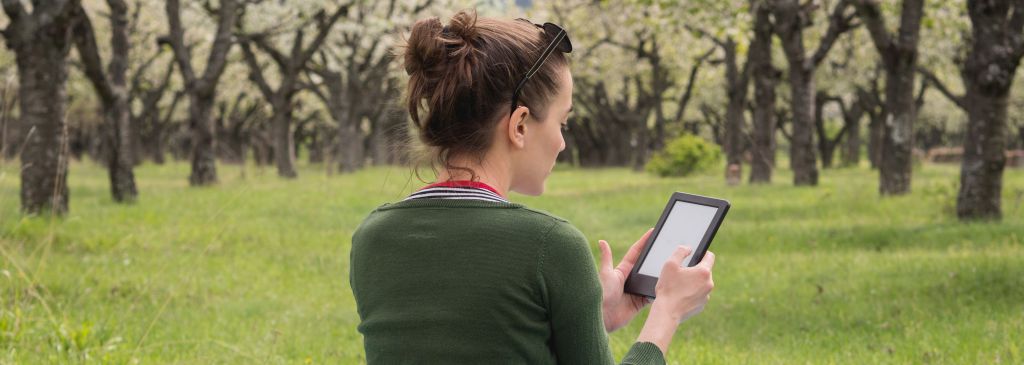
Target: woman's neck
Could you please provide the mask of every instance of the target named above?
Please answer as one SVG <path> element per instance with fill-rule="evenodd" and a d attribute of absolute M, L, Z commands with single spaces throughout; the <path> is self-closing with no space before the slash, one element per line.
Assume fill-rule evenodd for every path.
<path fill-rule="evenodd" d="M 449 165 L 455 167 L 447 169 L 443 168 L 438 172 L 437 179 L 438 182 L 450 181 L 475 181 L 483 183 L 495 189 L 499 195 L 507 198 L 511 186 L 511 177 L 509 176 L 508 169 L 493 162 L 489 162 L 485 159 L 479 162 L 469 159 L 453 159 L 449 161 Z"/>

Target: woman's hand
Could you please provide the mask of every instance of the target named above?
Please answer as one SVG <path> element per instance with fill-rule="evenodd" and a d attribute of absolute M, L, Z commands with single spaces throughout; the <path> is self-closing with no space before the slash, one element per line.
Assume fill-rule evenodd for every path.
<path fill-rule="evenodd" d="M 601 253 L 601 265 L 599 273 L 599 277 L 603 290 L 603 298 L 602 309 L 605 327 L 607 332 L 612 332 L 628 323 L 648 302 L 646 297 L 630 294 L 624 292 L 624 284 L 627 277 L 636 263 L 639 255 L 653 230 L 653 228 L 647 231 L 641 238 L 632 245 L 617 267 L 612 267 L 613 258 L 609 244 L 603 240 L 599 241 Z"/>
<path fill-rule="evenodd" d="M 682 262 L 692 251 L 684 246 L 679 246 L 663 266 L 660 276 L 655 288 L 657 297 L 654 301 L 644 326 L 636 341 L 654 343 L 666 356 L 675 332 L 682 321 L 702 311 L 709 299 L 714 285 L 712 277 L 712 271 L 716 256 L 708 250 L 700 263 L 692 267 L 683 267 Z"/>
<path fill-rule="evenodd" d="M 655 288 L 657 298 L 654 302 L 652 311 L 666 311 L 677 322 L 681 322 L 702 311 L 709 299 L 714 286 L 712 275 L 712 271 L 715 261 L 715 255 L 708 250 L 700 263 L 692 267 L 685 267 L 680 264 L 691 253 L 690 249 L 684 246 L 679 246 L 663 266 L 660 276 Z"/>

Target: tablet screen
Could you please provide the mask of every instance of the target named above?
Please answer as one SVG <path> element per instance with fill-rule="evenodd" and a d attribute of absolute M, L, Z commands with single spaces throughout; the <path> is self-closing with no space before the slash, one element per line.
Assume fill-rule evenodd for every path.
<path fill-rule="evenodd" d="M 695 251 L 709 228 L 718 208 L 682 201 L 676 201 L 671 210 L 638 272 L 647 276 L 658 277 L 665 262 L 671 255 L 677 246 L 684 245 Z M 689 266 L 692 254 L 683 260 L 684 266 Z"/>

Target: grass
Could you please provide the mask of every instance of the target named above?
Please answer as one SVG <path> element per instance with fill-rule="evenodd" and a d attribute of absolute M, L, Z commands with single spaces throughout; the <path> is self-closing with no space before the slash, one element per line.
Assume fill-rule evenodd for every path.
<path fill-rule="evenodd" d="M 103 363 L 353 364 L 362 362 L 362 340 L 355 328 L 358 319 L 347 282 L 349 239 L 354 228 L 377 204 L 398 199 L 421 184 L 404 168 L 374 168 L 350 175 L 326 177 L 319 167 L 304 166 L 297 181 L 281 180 L 269 169 L 221 166 L 221 184 L 211 188 L 187 188 L 187 165 L 143 166 L 136 171 L 141 197 L 135 205 L 116 205 L 109 196 L 105 170 L 90 163 L 74 163 L 70 172 L 71 212 L 65 219 L 25 218 L 19 214 L 17 166 L 10 162 L 0 172 L 0 364 Z M 851 364 L 874 363 L 1023 363 L 1024 347 L 1019 338 L 1024 324 L 1024 170 L 1006 170 L 1002 223 L 958 223 L 953 212 L 958 172 L 956 167 L 926 165 L 915 171 L 912 195 L 884 199 L 877 197 L 877 174 L 865 168 L 826 170 L 818 188 L 794 188 L 787 171 L 780 171 L 772 185 L 727 187 L 718 173 L 689 178 L 661 179 L 620 169 L 594 170 L 559 169 L 548 182 L 548 192 L 540 198 L 516 196 L 512 199 L 565 217 L 587 234 L 596 256 L 598 239 L 608 239 L 618 256 L 657 219 L 671 190 L 728 198 L 734 205 L 712 248 L 718 256 L 714 296 L 704 313 L 685 323 L 678 333 L 668 363 Z M 614 353 L 620 358 L 637 334 L 644 318 L 611 335 Z"/>

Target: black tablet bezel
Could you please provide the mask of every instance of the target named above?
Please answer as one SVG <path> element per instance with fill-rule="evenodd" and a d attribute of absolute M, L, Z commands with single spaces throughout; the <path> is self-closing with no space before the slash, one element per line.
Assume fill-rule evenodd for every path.
<path fill-rule="evenodd" d="M 658 278 L 645 275 L 638 272 L 645 260 L 653 244 L 660 233 L 664 224 L 676 202 L 680 201 L 718 208 L 707 231 L 706 231 L 693 255 L 692 263 L 700 262 L 705 254 L 731 205 L 725 200 L 690 194 L 679 192 L 675 192 L 669 200 L 654 230 L 649 238 L 625 283 L 624 291 L 651 298 L 655 298 L 655 288 Z"/>

